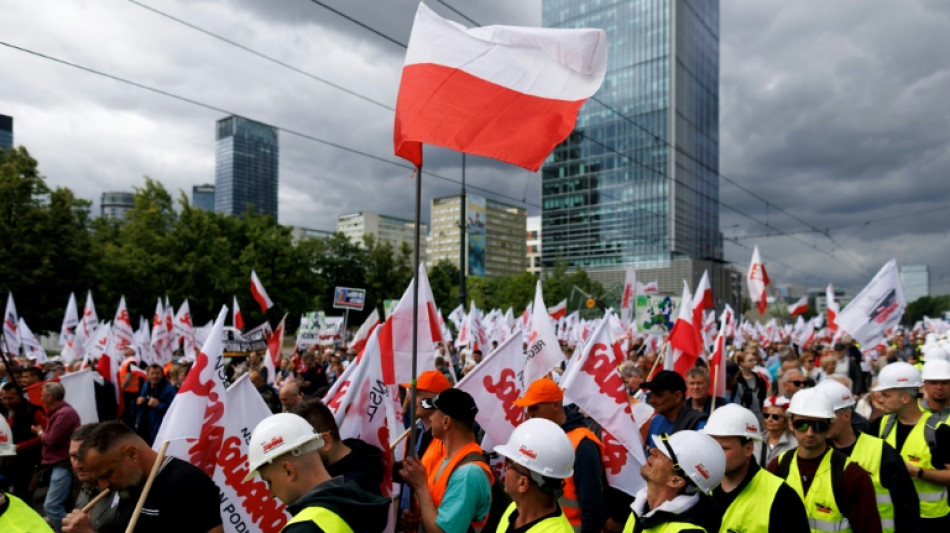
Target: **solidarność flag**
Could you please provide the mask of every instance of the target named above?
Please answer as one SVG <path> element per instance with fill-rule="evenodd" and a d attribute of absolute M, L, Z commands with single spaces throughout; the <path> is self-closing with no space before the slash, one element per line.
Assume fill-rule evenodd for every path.
<path fill-rule="evenodd" d="M 747 276 L 747 282 L 749 290 L 750 298 L 756 305 L 760 314 L 764 314 L 767 307 L 767 300 L 766 289 L 770 281 L 759 253 L 758 247 L 755 246 L 753 253 L 751 262 Z"/>
<path fill-rule="evenodd" d="M 442 18 L 420 2 L 409 41 L 397 100 L 394 133 L 394 153 L 418 166 L 422 166 L 422 142 L 501 160 L 534 171 L 538 169 L 549 154 L 574 128 L 579 109 L 599 88 L 605 76 L 607 49 L 606 32 L 601 29 L 566 29 L 490 26 L 470 29 Z"/>

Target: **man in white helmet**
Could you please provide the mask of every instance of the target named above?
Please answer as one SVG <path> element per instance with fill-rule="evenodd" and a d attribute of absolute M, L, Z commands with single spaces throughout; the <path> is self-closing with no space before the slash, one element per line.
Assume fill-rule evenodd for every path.
<path fill-rule="evenodd" d="M 720 532 L 753 531 L 765 533 L 795 533 L 809 530 L 809 526 L 806 512 L 801 499 L 783 480 L 759 467 L 754 458 L 754 440 L 762 440 L 758 420 L 753 412 L 737 404 L 728 404 L 718 408 L 711 414 L 703 431 L 720 445 L 725 455 L 725 472 L 721 484 L 713 490 L 712 496 L 718 508 L 724 512 Z"/>
<path fill-rule="evenodd" d="M 323 439 L 306 420 L 296 414 L 281 413 L 265 418 L 255 427 L 250 438 L 248 455 L 249 469 L 246 480 L 259 476 L 267 484 L 272 495 L 285 503 L 293 518 L 282 528 L 282 533 L 325 533 L 382 532 L 387 524 L 390 500 L 363 490 L 353 481 L 344 482 L 341 476 L 331 478 L 323 464 L 319 451 L 324 445 Z"/>
<path fill-rule="evenodd" d="M 652 436 L 655 446 L 650 449 L 646 462 L 641 469 L 641 475 L 646 482 L 646 487 L 638 492 L 631 507 L 632 511 L 623 529 L 623 533 L 648 533 L 699 532 L 714 533 L 720 530 L 720 513 L 708 495 L 721 481 L 725 470 L 726 458 L 719 444 L 709 436 L 692 430 L 683 430 L 670 435 Z"/>
<path fill-rule="evenodd" d="M 920 404 L 921 408 L 930 413 L 937 414 L 942 422 L 947 423 L 950 419 L 950 371 L 950 361 L 943 359 L 935 358 L 931 359 L 929 354 L 921 371 L 925 398 L 921 399 Z"/>
<path fill-rule="evenodd" d="M 539 533 L 573 533 L 573 528 L 558 503 L 558 499 L 563 491 L 564 481 L 573 474 L 574 453 L 573 445 L 560 426 L 546 419 L 535 418 L 526 420 L 513 431 L 506 444 L 495 446 L 494 451 L 505 458 L 505 490 L 513 500 L 501 518 L 497 532 Z"/>
<path fill-rule="evenodd" d="M 827 435 L 835 415 L 832 402 L 823 392 L 814 388 L 800 390 L 794 395 L 789 406 L 790 426 L 799 444 L 795 450 L 783 453 L 768 465 L 768 470 L 782 479 L 797 493 L 804 503 L 811 531 L 852 531 L 864 533 L 878 533 L 882 531 L 881 519 L 876 506 L 876 497 L 870 477 L 860 466 L 839 452 L 834 451 L 827 443 Z"/>
<path fill-rule="evenodd" d="M 898 450 L 914 483 L 920 503 L 921 526 L 926 532 L 950 528 L 950 507 L 947 500 L 947 488 L 950 484 L 950 426 L 940 423 L 939 415 L 924 413 L 918 404 L 919 388 L 922 384 L 921 374 L 914 366 L 907 363 L 898 362 L 886 366 L 879 374 L 877 387 L 873 389 L 879 396 L 885 416 L 873 423 L 869 432 L 877 435 Z"/>
<path fill-rule="evenodd" d="M 828 433 L 828 441 L 833 448 L 856 462 L 869 473 L 877 496 L 877 506 L 882 522 L 882 528 L 885 533 L 898 532 L 915 532 L 919 526 L 919 503 L 913 483 L 904 466 L 903 460 L 894 448 L 879 438 L 858 430 L 852 420 L 855 399 L 849 387 L 833 379 L 828 379 L 819 384 L 816 388 L 826 394 L 832 403 L 835 415 Z"/>

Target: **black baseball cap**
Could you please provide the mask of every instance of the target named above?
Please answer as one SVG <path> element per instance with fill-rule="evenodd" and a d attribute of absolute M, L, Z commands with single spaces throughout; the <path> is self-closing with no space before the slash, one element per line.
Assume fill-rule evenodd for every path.
<path fill-rule="evenodd" d="M 442 392 L 431 400 L 432 406 L 451 418 L 470 424 L 474 422 L 478 409 L 474 400 L 470 394 L 458 389 L 451 388 Z"/>
<path fill-rule="evenodd" d="M 680 391 L 685 393 L 686 389 L 686 384 L 684 378 L 676 372 L 667 370 L 662 370 L 656 374 L 652 380 L 641 384 L 641 389 L 647 389 L 653 392 L 672 391 Z"/>

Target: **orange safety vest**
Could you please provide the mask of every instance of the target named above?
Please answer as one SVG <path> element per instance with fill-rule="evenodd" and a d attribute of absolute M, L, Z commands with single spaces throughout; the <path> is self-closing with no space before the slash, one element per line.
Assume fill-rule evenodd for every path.
<path fill-rule="evenodd" d="M 445 450 L 443 443 L 440 439 L 433 437 L 420 460 L 420 462 L 427 472 L 435 472 L 438 468 L 444 458 Z"/>
<path fill-rule="evenodd" d="M 563 494 L 558 501 L 562 509 L 570 524 L 578 531 L 581 524 L 581 509 L 574 481 L 573 476 L 565 480 Z M 575 452 L 583 439 L 587 438 L 594 442 L 598 447 L 602 457 L 604 452 L 604 447 L 601 441 L 597 438 L 595 434 L 585 427 L 578 427 L 567 432 L 567 435 L 571 441 Z"/>
<path fill-rule="evenodd" d="M 139 393 L 144 382 L 144 380 L 141 376 L 133 375 L 131 379 L 130 378 L 127 385 L 126 383 L 126 378 L 129 372 L 129 365 L 134 361 L 128 360 L 121 365 L 119 372 L 119 378 L 120 386 L 122 386 L 122 391 L 128 393 Z"/>
<path fill-rule="evenodd" d="M 439 460 L 431 470 L 427 468 L 428 480 L 428 485 L 435 507 L 439 507 L 445 494 L 450 477 L 455 470 L 467 456 L 474 454 L 481 456 L 482 450 L 479 444 L 475 442 L 471 442 L 454 454 L 440 471 L 439 465 L 444 458 L 444 447 L 441 441 L 437 442 L 435 438 L 427 450 L 426 457 L 434 445 L 438 443 L 438 448 L 443 450 Z M 481 467 L 488 477 L 489 485 L 494 484 L 494 477 L 489 466 L 482 460 L 473 462 Z M 477 530 L 484 528 L 488 518 L 488 512 L 481 520 L 472 520 L 472 527 Z"/>

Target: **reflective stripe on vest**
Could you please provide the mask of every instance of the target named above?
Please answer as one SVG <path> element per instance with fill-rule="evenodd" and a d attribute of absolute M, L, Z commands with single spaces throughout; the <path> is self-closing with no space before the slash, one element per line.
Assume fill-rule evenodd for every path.
<path fill-rule="evenodd" d="M 913 427 L 899 451 L 903 459 L 913 465 L 925 469 L 933 469 L 931 451 L 925 437 L 925 432 L 929 416 L 923 415 Z M 939 518 L 950 514 L 950 506 L 947 501 L 947 488 L 915 477 L 912 480 L 917 491 L 920 504 L 920 514 L 922 518 Z M 880 428 L 882 434 L 888 425 L 892 426 L 891 431 L 886 435 L 880 435 L 884 440 L 896 448 L 896 442 L 897 424 L 889 424 L 890 419 L 895 415 L 886 415 L 881 421 Z"/>
<path fill-rule="evenodd" d="M 736 497 L 723 515 L 720 531 L 769 531 L 770 510 L 778 491 L 783 484 L 783 480 L 764 469 L 760 469 Z"/>
<path fill-rule="evenodd" d="M 706 530 L 698 525 L 685 522 L 670 522 L 668 523 L 660 524 L 649 528 L 643 529 L 641 533 L 677 533 L 684 530 L 693 531 L 702 531 L 706 533 Z M 636 527 L 637 519 L 635 513 L 631 513 L 624 526 L 622 533 L 633 533 Z"/>
<path fill-rule="evenodd" d="M 428 471 L 428 484 L 435 508 L 439 507 L 445 494 L 452 474 L 464 458 L 471 454 L 482 454 L 482 450 L 479 444 L 475 442 L 471 442 L 463 447 L 443 464 L 438 467 Z M 488 485 L 494 484 L 494 477 L 488 465 L 483 460 L 471 463 L 480 466 L 488 477 Z M 475 517 L 472 521 L 472 528 L 479 530 L 485 526 L 488 518 L 488 513 L 483 517 Z"/>
<path fill-rule="evenodd" d="M 858 463 L 870 476 L 875 490 L 877 507 L 881 518 L 884 533 L 893 533 L 893 526 L 894 508 L 889 490 L 881 485 L 880 474 L 884 440 L 864 433 L 860 433 L 850 456 L 851 460 Z"/>
<path fill-rule="evenodd" d="M 326 508 L 313 506 L 305 508 L 287 522 L 282 531 L 292 524 L 304 522 L 314 522 L 321 529 L 327 533 L 354 533 L 353 529 L 338 515 Z"/>
<path fill-rule="evenodd" d="M 527 530 L 527 533 L 571 533 L 573 529 L 563 513 L 553 517 L 547 518 L 537 523 Z M 517 508 L 515 503 L 511 503 L 501 518 L 495 533 L 506 533 L 508 530 L 510 516 Z"/>
<path fill-rule="evenodd" d="M 574 481 L 573 476 L 564 480 L 563 495 L 559 498 L 558 502 L 569 522 L 577 532 L 581 531 L 581 509 Z M 566 433 L 571 441 L 575 452 L 580 444 L 585 438 L 589 439 L 597 445 L 602 459 L 604 451 L 604 446 L 594 433 L 584 426 L 572 429 Z"/>
<path fill-rule="evenodd" d="M 836 503 L 832 486 L 831 463 L 832 450 L 828 448 L 817 469 L 807 495 L 804 492 L 796 455 L 790 463 L 788 476 L 785 481 L 799 496 L 804 502 L 810 526 L 812 532 L 851 532 L 850 522 L 841 512 Z M 793 450 L 779 455 L 779 463 L 786 453 L 797 453 Z M 845 464 L 845 468 L 852 462 L 848 459 Z"/>

